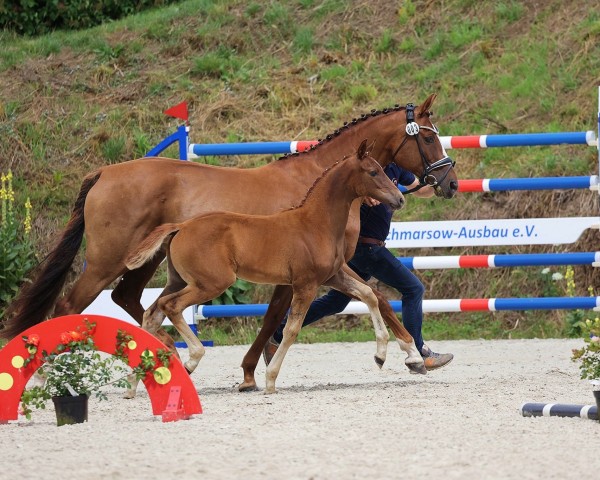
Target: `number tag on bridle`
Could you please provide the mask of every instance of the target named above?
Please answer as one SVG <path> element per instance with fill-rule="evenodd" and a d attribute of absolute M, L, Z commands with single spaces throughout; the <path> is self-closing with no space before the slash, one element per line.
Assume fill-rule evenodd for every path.
<path fill-rule="evenodd" d="M 406 133 L 411 136 L 417 135 L 419 132 L 419 125 L 415 122 L 411 122 L 406 124 Z"/>

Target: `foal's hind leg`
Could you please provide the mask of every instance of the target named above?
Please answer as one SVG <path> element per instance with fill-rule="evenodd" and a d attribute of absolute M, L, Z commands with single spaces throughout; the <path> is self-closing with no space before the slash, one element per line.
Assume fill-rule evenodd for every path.
<path fill-rule="evenodd" d="M 244 381 L 238 388 L 241 392 L 257 390 L 254 374 L 256 366 L 260 358 L 261 353 L 267 341 L 279 326 L 290 306 L 292 297 L 292 287 L 289 285 L 278 285 L 275 288 L 267 311 L 264 318 L 262 327 L 250 348 L 244 357 L 241 366 L 244 372 Z"/>
<path fill-rule="evenodd" d="M 152 277 L 159 265 L 165 258 L 163 253 L 161 252 L 141 267 L 135 270 L 125 272 L 113 291 L 111 296 L 113 301 L 122 308 L 135 320 L 142 326 L 144 316 L 144 309 L 140 301 L 144 288 Z M 166 345 L 168 349 L 178 356 L 174 340 L 160 325 L 154 334 Z"/>
<path fill-rule="evenodd" d="M 378 305 L 378 300 L 372 289 L 355 275 L 349 267 L 342 267 L 335 276 L 329 279 L 325 284 L 354 298 L 357 298 L 365 303 L 369 309 L 373 324 L 376 338 L 377 348 L 377 352 L 374 358 L 377 365 L 381 368 L 386 360 L 387 352 L 387 346 L 389 339 L 389 334 L 379 310 Z"/>
<path fill-rule="evenodd" d="M 144 312 L 144 317 L 142 323 L 142 328 L 152 335 L 156 335 L 156 332 L 162 323 L 165 316 L 158 307 L 158 299 Z M 139 381 L 134 373 L 131 373 L 127 379 L 130 386 L 123 394 L 123 398 L 127 399 L 131 399 L 135 398 Z M 160 295 L 162 296 L 165 294 L 165 290 Z"/>
<path fill-rule="evenodd" d="M 161 310 L 158 305 L 159 300 L 165 296 L 179 291 L 186 287 L 186 282 L 180 276 L 177 271 L 173 268 L 171 262 L 168 265 L 168 277 L 167 284 L 157 299 L 143 314 L 142 328 L 153 335 L 156 335 L 159 330 L 165 331 L 161 328 L 165 315 Z M 124 393 L 124 398 L 130 399 L 135 397 L 139 382 L 133 373 L 127 378 L 130 386 Z M 180 359 L 179 355 L 175 349 L 175 356 Z M 190 345 L 190 341 L 186 340 L 186 344 Z M 189 374 L 193 370 L 188 370 Z M 176 326 L 177 330 L 182 331 Z M 188 353 L 192 351 L 188 349 Z M 171 337 L 167 334 L 170 339 Z"/>
<path fill-rule="evenodd" d="M 176 292 L 164 296 L 157 300 L 158 307 L 171 321 L 180 334 L 182 335 L 188 346 L 189 360 L 185 363 L 185 367 L 190 373 L 194 371 L 204 354 L 205 349 L 201 342 L 191 329 L 183 317 L 182 313 L 184 309 L 194 304 L 200 304 L 213 299 L 224 292 L 235 280 L 235 274 L 232 273 L 233 280 L 226 284 L 220 279 L 205 282 L 208 286 L 204 288 L 204 281 L 201 288 L 195 285 L 188 285 Z"/>
<path fill-rule="evenodd" d="M 266 371 L 266 385 L 265 394 L 276 393 L 275 382 L 278 375 L 284 358 L 288 350 L 295 340 L 301 328 L 303 320 L 310 305 L 316 294 L 318 285 L 312 285 L 295 286 L 288 320 L 283 332 L 283 338 Z"/>

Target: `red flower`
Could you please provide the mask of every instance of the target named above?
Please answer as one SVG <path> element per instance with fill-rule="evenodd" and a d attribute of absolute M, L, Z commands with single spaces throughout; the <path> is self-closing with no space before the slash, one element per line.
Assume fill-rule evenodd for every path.
<path fill-rule="evenodd" d="M 61 343 L 65 345 L 69 344 L 71 342 L 72 338 L 71 332 L 62 332 L 60 336 Z"/>
<path fill-rule="evenodd" d="M 39 335 L 35 334 L 32 334 L 28 336 L 26 343 L 28 345 L 34 346 L 38 346 L 39 344 L 39 339 L 40 341 Z"/>
<path fill-rule="evenodd" d="M 82 334 L 80 332 L 76 331 L 71 331 L 70 334 L 72 341 L 80 341 L 84 338 Z"/>

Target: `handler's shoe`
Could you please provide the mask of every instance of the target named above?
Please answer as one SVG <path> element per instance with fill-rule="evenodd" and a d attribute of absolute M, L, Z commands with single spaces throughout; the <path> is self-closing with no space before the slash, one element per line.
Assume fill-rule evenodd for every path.
<path fill-rule="evenodd" d="M 268 340 L 263 350 L 263 358 L 267 366 L 268 366 L 276 352 L 280 344 L 271 336 Z"/>
<path fill-rule="evenodd" d="M 428 371 L 438 369 L 450 363 L 453 359 L 453 354 L 448 353 L 442 354 L 433 352 L 427 345 L 423 345 L 421 352 L 425 365 L 425 366 Z"/>

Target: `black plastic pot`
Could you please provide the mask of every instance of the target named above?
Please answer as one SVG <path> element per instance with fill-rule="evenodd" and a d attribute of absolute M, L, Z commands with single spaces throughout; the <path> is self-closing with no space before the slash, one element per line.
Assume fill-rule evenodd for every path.
<path fill-rule="evenodd" d="M 57 426 L 81 423 L 88 421 L 88 395 L 80 395 L 78 396 L 70 396 L 52 397 L 53 402 L 55 407 L 55 411 L 57 420 Z"/>

